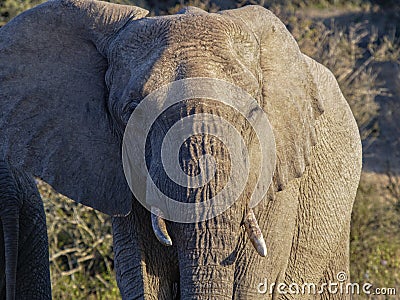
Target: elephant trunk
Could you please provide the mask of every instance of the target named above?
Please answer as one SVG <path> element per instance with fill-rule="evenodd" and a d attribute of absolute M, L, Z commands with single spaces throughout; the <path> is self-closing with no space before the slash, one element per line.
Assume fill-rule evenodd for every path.
<path fill-rule="evenodd" d="M 225 218 L 219 216 L 216 219 L 201 223 L 177 225 L 184 230 L 177 230 L 181 236 L 177 241 L 176 245 L 178 250 L 181 295 L 182 299 L 232 299 L 235 267 L 235 236 L 230 225 L 219 222 Z"/>
<path fill-rule="evenodd" d="M 249 202 L 247 191 L 253 187 L 252 180 L 248 180 L 250 169 L 248 149 L 255 151 L 246 144 L 251 135 L 250 126 L 238 116 L 224 108 L 209 101 L 199 101 L 183 103 L 179 110 L 175 108 L 171 113 L 167 111 L 165 117 L 158 119 L 155 127 L 149 134 L 149 151 L 147 158 L 148 176 L 146 186 L 146 204 L 152 208 L 152 226 L 156 237 L 164 245 L 175 244 L 178 253 L 180 272 L 181 299 L 232 299 L 236 255 L 240 229 L 243 220 L 250 239 L 260 255 L 266 256 L 266 246 L 256 219 L 252 211 L 248 209 Z M 228 115 L 229 126 L 221 119 Z M 244 220 L 245 212 L 249 215 Z"/>
<path fill-rule="evenodd" d="M 182 269 L 181 276 L 181 295 L 182 299 L 194 299 L 198 300 L 209 299 L 227 299 L 231 300 L 233 295 L 233 287 L 234 269 L 231 267 L 199 266 L 192 266 L 188 265 Z"/>

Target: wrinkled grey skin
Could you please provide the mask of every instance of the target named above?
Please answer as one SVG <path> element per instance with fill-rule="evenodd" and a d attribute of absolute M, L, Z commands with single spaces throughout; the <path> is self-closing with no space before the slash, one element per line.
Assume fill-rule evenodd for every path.
<path fill-rule="evenodd" d="M 113 216 L 115 263 L 117 279 L 123 299 L 284 299 L 290 296 L 279 294 L 277 288 L 265 295 L 257 294 L 257 286 L 266 279 L 271 283 L 323 283 L 334 279 L 339 270 L 349 273 L 349 229 L 351 212 L 361 170 L 361 145 L 356 123 L 333 75 L 327 69 L 301 53 L 296 43 L 283 24 L 269 11 L 255 5 L 211 15 L 197 8 L 189 8 L 174 16 L 147 18 L 145 10 L 136 7 L 81 0 L 58 0 L 43 4 L 21 15 L 0 29 L 0 85 L 2 150 L 12 159 L 12 163 L 43 179 L 60 192 L 77 201 Z M 149 212 L 133 198 L 124 178 L 121 159 L 122 135 L 131 113 L 144 97 L 161 86 L 177 80 L 192 77 L 208 77 L 222 79 L 242 88 L 254 97 L 267 114 L 275 135 L 277 162 L 272 184 L 267 195 L 254 211 L 268 248 L 267 257 L 260 257 L 251 245 L 242 222 L 249 210 L 248 204 L 257 176 L 252 174 L 243 194 L 226 212 L 210 220 L 193 224 L 166 223 L 173 245 L 167 248 L 159 243 L 152 232 Z M 163 186 L 164 176 L 155 166 L 159 165 L 153 145 L 159 145 L 163 135 L 172 123 L 190 114 L 206 112 L 221 116 L 237 126 L 250 149 L 254 146 L 250 131 L 240 125 L 245 122 L 235 111 L 215 101 L 200 99 L 179 104 L 169 109 L 149 138 L 152 146 L 146 158 L 153 178 L 167 191 L 182 201 L 195 202 L 206 201 L 221 190 L 231 167 L 223 146 L 204 136 L 189 138 L 182 146 L 182 168 L 188 175 L 195 175 L 199 154 L 211 154 L 216 158 L 220 175 L 193 195 L 169 185 Z M 315 298 L 345 298 L 350 296 L 325 293 Z M 260 158 L 254 152 L 250 159 L 251 166 L 257 165 Z M 309 295 L 295 297 L 309 299 Z"/>
<path fill-rule="evenodd" d="M 48 245 L 46 222 L 45 214 L 42 201 L 36 187 L 34 180 L 25 174 L 16 170 L 11 168 L 5 160 L 0 158 L 0 273 L 1 299 L 51 299 L 51 292 Z"/>

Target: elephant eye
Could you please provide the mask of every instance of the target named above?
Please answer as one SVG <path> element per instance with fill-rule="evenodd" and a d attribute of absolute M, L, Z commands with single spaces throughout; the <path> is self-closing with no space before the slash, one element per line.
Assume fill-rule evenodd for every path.
<path fill-rule="evenodd" d="M 231 31 L 228 42 L 235 55 L 249 65 L 253 66 L 254 64 L 259 62 L 259 58 L 258 55 L 260 51 L 256 37 L 251 33 L 245 30 L 236 28 L 238 29 Z"/>
<path fill-rule="evenodd" d="M 135 101 L 131 101 L 133 102 L 130 102 L 125 105 L 124 106 L 122 110 L 121 115 L 122 120 L 125 125 L 128 123 L 130 117 L 134 110 L 137 106 L 139 104 Z"/>

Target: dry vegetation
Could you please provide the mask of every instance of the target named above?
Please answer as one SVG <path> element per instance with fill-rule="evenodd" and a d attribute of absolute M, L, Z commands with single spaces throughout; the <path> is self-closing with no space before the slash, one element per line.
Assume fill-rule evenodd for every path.
<path fill-rule="evenodd" d="M 223 1 L 223 8 L 233 8 L 248 4 L 262 4 L 271 9 L 284 21 L 299 43 L 302 51 L 330 68 L 335 75 L 356 117 L 364 143 L 369 143 L 379 137 L 379 127 L 376 120 L 380 108 L 376 101 L 376 96 L 390 96 L 393 87 L 385 86 L 385 82 L 379 82 L 373 63 L 386 61 L 400 64 L 400 51 L 398 33 L 400 24 L 396 1 L 379 1 L 380 7 L 373 1 L 355 0 L 351 1 L 331 0 Z M 110 218 L 90 209 L 77 205 L 54 192 L 44 184 L 40 184 L 40 189 L 46 208 L 49 236 L 53 292 L 55 299 L 119 299 L 119 294 L 114 278 Z M 397 287 L 400 294 L 400 180 L 392 174 L 377 174 L 365 173 L 362 178 L 353 213 L 351 239 L 351 274 L 353 281 L 373 283 L 377 287 Z M 328 24 L 308 16 L 307 11 L 312 9 L 314 15 L 316 10 L 328 8 L 334 10 L 359 11 L 360 7 L 367 12 L 372 10 L 379 11 L 387 7 L 394 11 L 394 26 L 391 32 L 383 32 L 365 22 L 359 23 L 337 24 L 333 21 Z M 183 5 L 194 5 L 210 11 L 218 10 L 217 1 L 203 0 L 177 1 L 140 1 L 118 0 L 113 2 L 134 4 L 150 9 L 153 14 L 175 13 Z M 37 0 L 0 0 L 0 25 L 8 21 L 11 17 L 37 3 Z"/>
<path fill-rule="evenodd" d="M 362 179 L 362 183 L 359 188 L 353 212 L 351 235 L 351 264 L 352 280 L 356 282 L 369 282 L 376 287 L 395 287 L 399 288 L 400 278 L 400 212 L 399 208 L 400 202 L 400 182 L 398 177 L 394 177 L 390 174 L 383 175 L 379 175 L 372 173 L 364 173 Z"/>
<path fill-rule="evenodd" d="M 113 268 L 112 238 L 110 217 L 94 210 L 75 203 L 69 199 L 57 193 L 42 181 L 38 181 L 39 190 L 44 201 L 46 214 L 49 239 L 51 270 L 51 278 L 54 299 L 111 299 L 118 298 L 119 292 L 115 280 Z"/>

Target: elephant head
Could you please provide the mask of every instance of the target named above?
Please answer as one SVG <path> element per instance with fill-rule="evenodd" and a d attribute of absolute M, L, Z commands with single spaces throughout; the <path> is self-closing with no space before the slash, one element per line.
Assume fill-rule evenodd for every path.
<path fill-rule="evenodd" d="M 214 217 L 192 223 L 166 222 L 169 207 L 148 204 L 148 209 L 152 211 L 152 224 L 157 237 L 163 244 L 170 245 L 175 238 L 182 272 L 195 272 L 187 266 L 209 265 L 224 260 L 233 251 L 240 227 L 243 223 L 259 255 L 266 256 L 266 246 L 254 213 L 249 203 L 252 195 L 258 187 L 256 182 L 264 182 L 268 191 L 266 199 L 274 200 L 274 193 L 283 189 L 290 180 L 301 176 L 309 162 L 310 150 L 314 143 L 314 121 L 323 111 L 311 73 L 296 43 L 284 26 L 271 12 L 255 5 L 211 15 L 197 8 L 188 8 L 173 16 L 145 18 L 148 12 L 140 8 L 87 0 L 57 0 L 47 2 L 22 14 L 0 29 L 0 49 L 1 149 L 12 159 L 12 164 L 21 167 L 51 184 L 56 190 L 77 201 L 113 216 L 125 216 L 131 213 L 133 197 L 126 180 L 122 162 L 122 140 L 131 116 L 146 98 L 161 88 L 175 82 L 183 82 L 179 88 L 189 90 L 196 88 L 185 83 L 192 78 L 217 79 L 229 84 L 247 93 L 267 116 L 273 132 L 264 136 L 256 135 L 249 119 L 252 113 L 251 106 L 243 98 L 241 105 L 245 112 L 206 96 L 187 98 L 164 109 L 165 98 L 155 99 L 148 107 L 156 112 L 157 117 L 145 138 L 144 160 L 149 174 L 137 172 L 130 179 L 145 185 L 151 179 L 162 192 L 182 203 L 202 203 L 220 193 L 229 180 L 229 173 L 236 167 L 223 139 L 207 134 L 196 134 L 182 140 L 177 152 L 181 170 L 190 178 L 209 171 L 207 162 L 201 167 L 204 157 L 212 157 L 216 167 L 210 180 L 200 187 L 194 188 L 174 183 L 163 168 L 163 160 L 161 156 L 162 140 L 172 126 L 189 117 L 189 127 L 201 126 L 207 130 L 216 127 L 223 117 L 243 137 L 243 144 L 236 145 L 238 153 L 248 151 L 249 169 L 248 179 L 238 198 L 231 201 L 226 210 Z M 263 140 L 276 144 L 276 149 L 261 149 L 268 156 L 276 156 L 273 178 L 264 178 L 257 172 L 265 161 L 260 159 L 260 150 Z M 225 93 L 211 84 L 207 88 L 215 94 Z M 203 238 L 208 238 L 207 250 L 199 251 Z M 210 119 L 195 120 L 197 115 L 209 115 Z M 206 251 L 216 254 L 212 263 Z M 227 268 L 227 277 L 233 270 Z"/>

